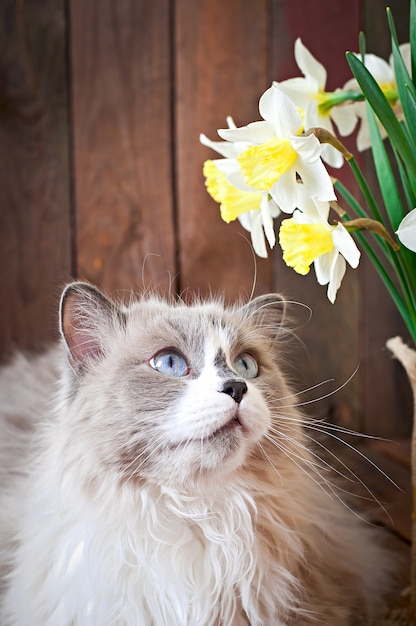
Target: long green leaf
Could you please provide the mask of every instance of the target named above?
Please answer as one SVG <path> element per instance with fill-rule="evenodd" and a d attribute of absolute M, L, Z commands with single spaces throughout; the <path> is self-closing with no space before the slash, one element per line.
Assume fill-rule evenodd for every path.
<path fill-rule="evenodd" d="M 373 159 L 380 188 L 384 203 L 393 231 L 395 231 L 403 218 L 405 213 L 401 201 L 399 193 L 391 166 L 390 160 L 387 154 L 374 113 L 371 108 L 367 104 L 367 112 L 371 142 Z"/>
<path fill-rule="evenodd" d="M 351 69 L 363 93 L 388 134 L 391 142 L 405 163 L 409 167 L 416 173 L 416 154 L 408 140 L 396 116 L 379 86 L 373 77 L 361 61 L 353 53 L 347 53 L 347 59 Z"/>
<path fill-rule="evenodd" d="M 409 38 L 411 49 L 411 62 L 413 81 L 416 81 L 416 0 L 411 0 L 410 7 L 410 19 Z"/>
<path fill-rule="evenodd" d="M 416 90 L 401 54 L 396 40 L 392 37 L 392 48 L 397 87 L 401 104 L 409 133 L 408 138 L 416 151 L 415 139 L 416 123 Z"/>

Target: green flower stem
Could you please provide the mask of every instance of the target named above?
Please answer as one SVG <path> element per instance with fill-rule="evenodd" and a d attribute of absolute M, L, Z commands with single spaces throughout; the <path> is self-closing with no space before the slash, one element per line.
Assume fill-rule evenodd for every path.
<path fill-rule="evenodd" d="M 348 160 L 348 164 L 349 164 L 353 172 L 355 178 L 358 184 L 366 202 L 372 212 L 374 218 L 379 221 L 383 222 L 382 216 L 376 201 L 368 184 L 353 155 Z"/>
<path fill-rule="evenodd" d="M 414 313 L 414 309 L 405 304 L 400 293 L 394 284 L 382 263 L 372 249 L 370 245 L 366 240 L 362 233 L 358 232 L 355 234 L 361 246 L 373 264 L 385 285 L 403 320 L 414 342 L 416 342 L 416 317 Z"/>
<path fill-rule="evenodd" d="M 416 338 L 416 310 L 415 306 L 416 296 L 416 289 L 411 288 L 413 281 L 407 268 L 403 268 L 403 261 L 402 254 L 393 252 L 379 237 L 375 238 L 375 242 L 383 252 L 385 257 L 398 277 L 402 294 L 399 291 L 393 282 L 386 269 L 374 251 L 372 247 L 361 233 L 357 231 L 355 235 L 380 275 L 403 318 L 409 331 L 413 338 Z M 359 216 L 364 218 L 368 217 L 366 213 L 354 197 L 344 186 L 340 181 L 336 180 L 334 184 L 335 188 L 340 192 L 348 203 Z M 349 217 L 345 216 L 345 221 L 349 221 Z"/>
<path fill-rule="evenodd" d="M 356 199 L 342 183 L 337 179 L 334 183 L 334 187 L 339 191 L 346 201 L 360 218 L 366 219 L 368 216 L 364 209 L 361 206 Z M 386 244 L 384 240 L 378 238 L 374 240 L 380 248 L 388 262 L 389 262 L 393 269 L 396 269 L 392 253 L 390 247 Z M 343 219 L 351 219 L 346 217 Z"/>

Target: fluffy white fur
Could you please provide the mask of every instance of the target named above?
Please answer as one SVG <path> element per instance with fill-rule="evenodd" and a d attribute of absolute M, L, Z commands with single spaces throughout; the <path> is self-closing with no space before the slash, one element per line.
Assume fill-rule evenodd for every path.
<path fill-rule="evenodd" d="M 0 612 L 2 626 L 257 626 L 356 625 L 373 616 L 386 589 L 388 564 L 374 532 L 327 492 L 303 433 L 295 399 L 280 370 L 282 300 L 276 296 L 266 296 L 241 307 L 228 309 L 218 302 L 172 305 L 156 299 L 144 300 L 119 308 L 90 286 L 76 283 L 67 288 L 61 304 L 63 346 L 29 362 L 20 356 L 4 370 L 0 382 L 1 402 L 0 535 L 3 595 Z M 232 370 L 236 355 L 248 352 L 259 362 L 259 376 L 246 381 L 247 390 L 239 404 L 224 389 L 224 380 L 242 379 Z M 173 377 L 154 370 L 150 358 L 166 348 L 173 348 L 185 357 L 190 368 L 183 377 Z M 54 402 L 57 366 L 61 368 L 59 392 Z"/>

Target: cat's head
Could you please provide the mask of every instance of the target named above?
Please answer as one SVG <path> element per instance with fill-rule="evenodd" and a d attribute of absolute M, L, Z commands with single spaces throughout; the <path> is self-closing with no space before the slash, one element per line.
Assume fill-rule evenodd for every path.
<path fill-rule="evenodd" d="M 127 306 L 118 305 L 87 283 L 72 283 L 63 292 L 60 311 L 60 328 L 67 350 L 70 375 L 65 426 L 69 444 L 76 442 L 82 461 L 99 471 L 116 471 L 122 481 L 142 479 L 163 483 L 183 484 L 215 475 L 225 476 L 246 462 L 249 455 L 257 454 L 263 438 L 270 428 L 278 399 L 288 395 L 279 366 L 279 336 L 283 335 L 282 322 L 285 305 L 281 297 L 274 294 L 259 297 L 244 305 L 229 307 L 218 301 L 196 302 L 190 306 L 181 302 L 169 303 L 156 297 L 141 298 Z"/>

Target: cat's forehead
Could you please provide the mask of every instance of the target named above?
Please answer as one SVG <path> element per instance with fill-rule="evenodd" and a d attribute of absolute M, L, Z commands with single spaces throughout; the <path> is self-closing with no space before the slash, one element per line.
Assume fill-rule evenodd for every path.
<path fill-rule="evenodd" d="M 167 346 L 181 345 L 191 350 L 200 351 L 206 348 L 207 344 L 220 347 L 226 347 L 236 342 L 241 335 L 247 332 L 248 320 L 243 317 L 237 308 L 227 308 L 218 302 L 211 302 L 192 305 L 177 304 L 171 305 L 163 301 L 146 301 L 134 305 L 129 312 L 129 323 L 132 333 Z"/>

